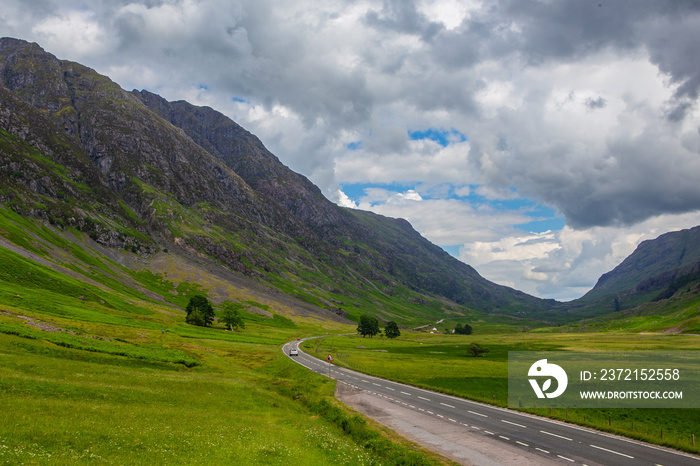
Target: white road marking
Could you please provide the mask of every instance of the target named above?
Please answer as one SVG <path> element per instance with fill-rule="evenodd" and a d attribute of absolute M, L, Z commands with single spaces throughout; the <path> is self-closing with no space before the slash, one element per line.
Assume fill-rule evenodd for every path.
<path fill-rule="evenodd" d="M 457 421 L 451 418 L 448 418 L 448 420 L 452 422 L 457 423 Z"/>
<path fill-rule="evenodd" d="M 528 447 L 530 445 L 525 443 L 518 441 L 515 442 L 517 443 L 524 446 Z"/>
<path fill-rule="evenodd" d="M 575 462 L 575 460 L 559 455 L 557 455 L 557 457 L 561 458 L 570 462 Z"/>
<path fill-rule="evenodd" d="M 510 438 L 500 435 L 499 434 L 499 438 L 502 438 L 506 440 L 510 440 Z"/>
<path fill-rule="evenodd" d="M 381 385 L 376 383 L 373 383 L 373 385 L 380 387 L 381 387 Z"/>
<path fill-rule="evenodd" d="M 443 418 L 444 418 L 444 416 L 440 414 L 437 414 L 438 417 Z"/>
<path fill-rule="evenodd" d="M 432 414 L 430 415 L 435 414 L 431 411 L 427 411 L 427 413 Z"/>
<path fill-rule="evenodd" d="M 545 431 L 540 430 L 540 432 L 545 434 L 559 438 L 566 439 L 564 440 L 572 441 L 572 439 L 567 437 L 562 436 Z"/>
<path fill-rule="evenodd" d="M 629 455 L 612 450 L 601 447 L 594 445 L 589 445 L 593 448 L 594 448 L 605 451 L 615 454 L 632 459 L 634 459 L 634 457 Z"/>
<path fill-rule="evenodd" d="M 535 447 L 536 450 L 549 454 L 550 452 L 546 450 L 539 448 Z"/>
<path fill-rule="evenodd" d="M 402 394 L 410 396 L 412 394 L 402 391 L 399 392 L 402 393 Z"/>
<path fill-rule="evenodd" d="M 491 435 L 496 435 L 492 432 L 488 431 L 484 431 L 485 433 Z"/>
<path fill-rule="evenodd" d="M 468 410 L 469 413 L 484 417 L 488 417 L 489 416 L 479 413 Z"/>
<path fill-rule="evenodd" d="M 388 389 L 392 391 L 394 391 L 396 390 L 392 388 L 387 386 L 387 387 L 384 388 Z"/>
<path fill-rule="evenodd" d="M 440 404 L 447 407 L 452 408 L 453 408 L 454 410 L 455 406 L 440 402 Z"/>
<path fill-rule="evenodd" d="M 426 401 L 431 401 L 430 399 L 420 396 L 418 396 L 418 398 Z"/>
<path fill-rule="evenodd" d="M 519 424 L 505 420 L 501 420 L 501 422 L 507 423 L 513 425 L 524 428 L 527 426 Z"/>

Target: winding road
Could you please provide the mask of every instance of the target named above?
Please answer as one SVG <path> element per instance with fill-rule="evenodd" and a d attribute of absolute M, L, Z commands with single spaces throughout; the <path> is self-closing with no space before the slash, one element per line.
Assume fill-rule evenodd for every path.
<path fill-rule="evenodd" d="M 286 343 L 282 349 L 288 356 L 292 348 L 299 349 L 299 354 L 290 358 L 311 370 L 330 377 L 381 402 L 389 402 L 415 412 L 416 416 L 430 416 L 434 420 L 451 427 L 450 432 L 457 430 L 462 434 L 498 443 L 513 449 L 519 449 L 531 459 L 534 455 L 545 463 L 552 463 L 588 465 L 643 465 L 660 466 L 683 465 L 700 466 L 700 457 L 693 455 L 581 427 L 455 397 L 371 376 L 329 364 L 305 353 L 298 344 L 307 339 Z"/>

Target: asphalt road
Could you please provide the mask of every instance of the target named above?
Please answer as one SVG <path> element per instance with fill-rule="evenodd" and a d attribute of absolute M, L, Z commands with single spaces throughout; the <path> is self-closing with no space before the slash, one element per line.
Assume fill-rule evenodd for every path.
<path fill-rule="evenodd" d="M 430 391 L 378 378 L 335 366 L 330 366 L 330 376 L 357 389 L 441 420 L 448 424 L 469 428 L 475 436 L 481 435 L 517 446 L 533 453 L 568 464 L 634 465 L 679 466 L 683 465 L 700 466 L 700 457 L 588 429 Z M 311 370 L 329 376 L 329 364 L 305 353 L 299 349 L 299 355 L 290 358 Z M 282 349 L 288 356 L 291 348 L 298 348 L 299 340 L 284 345 Z"/>

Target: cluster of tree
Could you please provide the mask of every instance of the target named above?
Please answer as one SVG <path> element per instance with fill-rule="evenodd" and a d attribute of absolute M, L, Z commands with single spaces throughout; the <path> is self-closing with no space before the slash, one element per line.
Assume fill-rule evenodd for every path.
<path fill-rule="evenodd" d="M 455 327 L 454 332 L 455 334 L 470 335 L 472 334 L 472 327 L 468 324 L 464 324 L 464 326 L 463 326 L 459 323 L 457 323 Z"/>
<path fill-rule="evenodd" d="M 200 326 L 209 326 L 213 323 L 215 316 L 214 310 L 212 305 L 207 298 L 201 295 L 195 295 L 190 300 L 187 305 L 185 310 L 187 314 L 186 321 L 188 324 Z"/>
<path fill-rule="evenodd" d="M 475 357 L 479 357 L 485 354 L 488 354 L 490 350 L 489 349 L 484 347 L 477 343 L 472 343 L 467 346 L 467 351 L 470 356 Z"/>
<path fill-rule="evenodd" d="M 396 322 L 390 321 L 386 324 L 384 334 L 385 332 L 385 336 L 391 339 L 398 337 L 402 334 L 401 333 Z"/>
<path fill-rule="evenodd" d="M 363 337 L 368 336 L 372 337 L 380 333 L 379 321 L 376 317 L 366 314 L 361 314 L 357 330 Z M 401 333 L 396 322 L 390 321 L 385 325 L 384 335 L 391 339 L 401 336 Z"/>
<path fill-rule="evenodd" d="M 200 326 L 211 326 L 216 318 L 215 313 L 212 305 L 206 297 L 201 295 L 195 295 L 189 301 L 185 309 L 187 315 L 185 320 L 188 324 Z M 239 311 L 242 307 L 242 305 L 227 301 L 223 303 L 219 319 L 231 330 L 241 328 L 245 328 L 243 317 Z"/>

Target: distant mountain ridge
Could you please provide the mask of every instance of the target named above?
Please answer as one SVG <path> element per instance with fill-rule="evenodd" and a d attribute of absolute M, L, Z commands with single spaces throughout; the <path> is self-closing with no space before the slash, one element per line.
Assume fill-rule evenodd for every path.
<path fill-rule="evenodd" d="M 674 286 L 678 286 L 678 280 L 682 278 L 684 283 L 689 283 L 700 267 L 700 225 L 689 229 L 665 233 L 654 239 L 641 242 L 633 253 L 611 271 L 602 275 L 592 289 L 582 297 L 569 303 L 569 312 L 581 317 L 588 317 L 632 308 L 670 297 L 673 293 Z"/>
<path fill-rule="evenodd" d="M 586 296 L 597 296 L 604 293 L 617 293 L 633 290 L 641 292 L 660 289 L 668 285 L 673 276 L 689 271 L 700 259 L 700 226 L 689 229 L 666 233 L 653 240 L 646 240 L 639 244 L 635 251 L 613 270 L 601 276 L 595 286 Z"/>
<path fill-rule="evenodd" d="M 556 315 L 556 304 L 491 282 L 422 237 L 407 221 L 339 207 L 326 199 L 311 181 L 285 167 L 257 138 L 217 111 L 183 102 L 169 102 L 147 91 L 127 92 L 90 68 L 54 57 L 35 44 L 15 39 L 0 39 L 0 206 L 61 229 L 76 228 L 104 246 L 127 249 L 145 256 L 164 249 L 209 260 L 307 302 L 340 314 L 354 316 L 367 310 L 387 318 L 409 320 L 431 318 L 435 315 L 480 313 L 535 318 Z"/>

